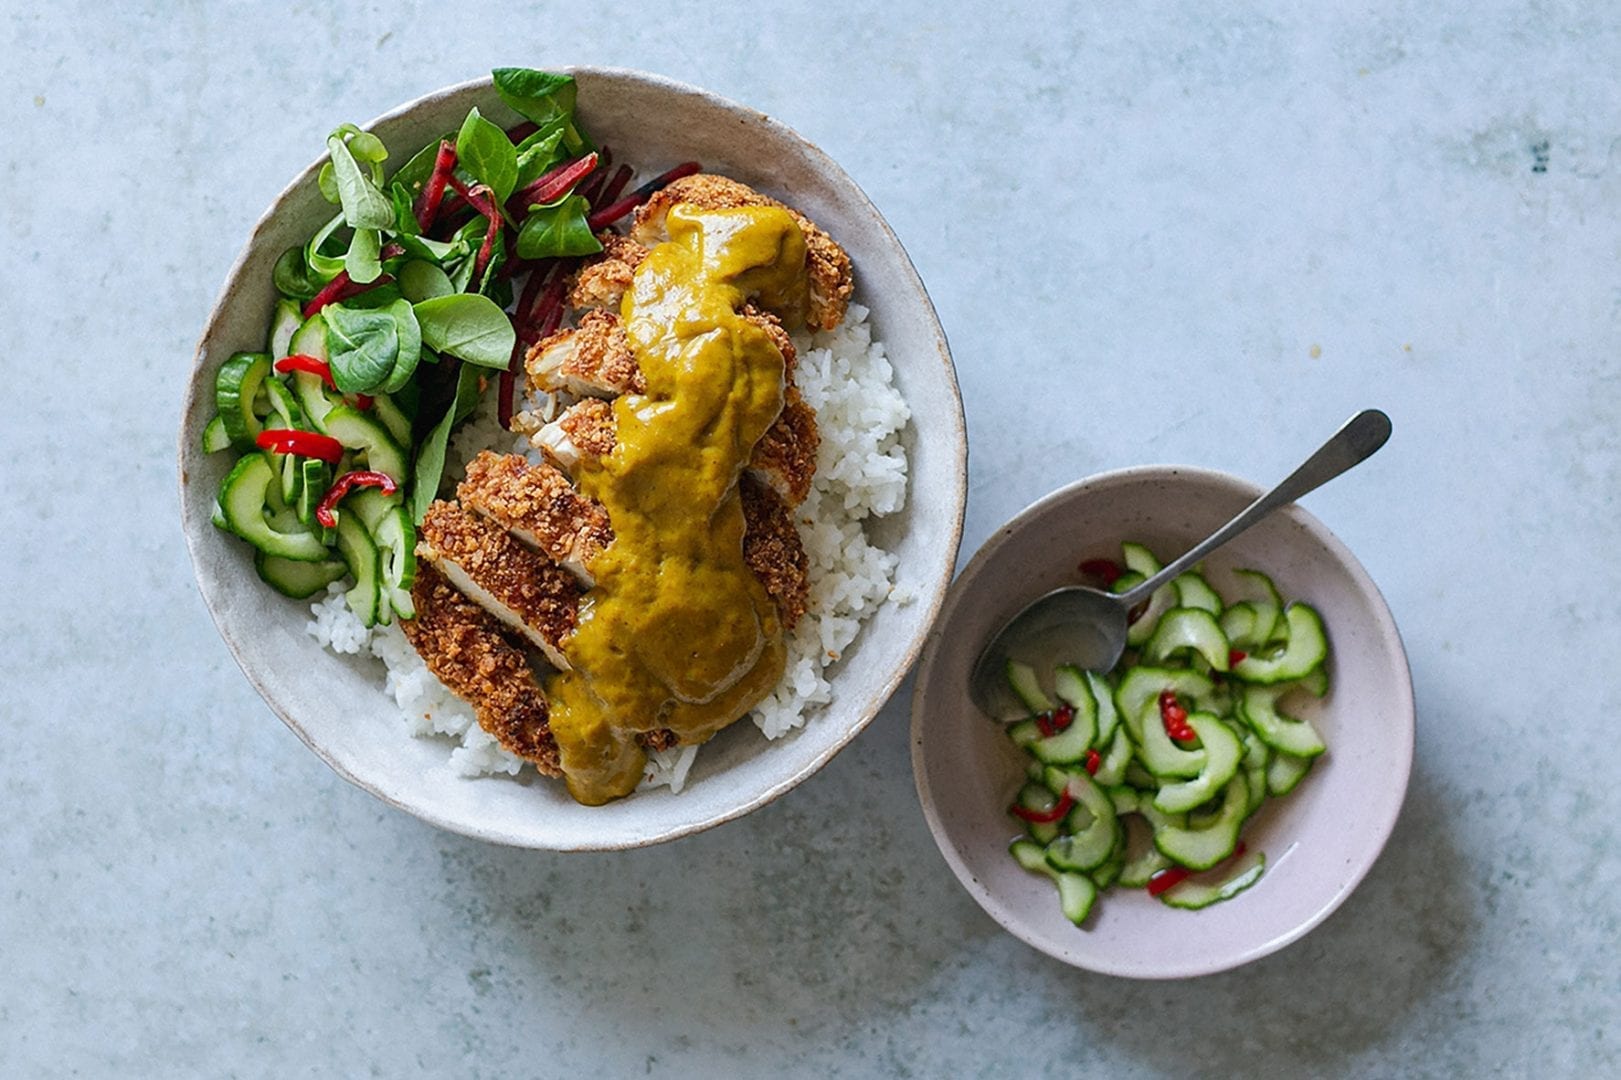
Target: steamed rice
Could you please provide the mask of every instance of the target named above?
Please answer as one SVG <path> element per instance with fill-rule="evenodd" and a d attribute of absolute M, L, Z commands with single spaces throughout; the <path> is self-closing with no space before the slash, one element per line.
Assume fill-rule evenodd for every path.
<path fill-rule="evenodd" d="M 809 610 L 788 636 L 787 671 L 774 691 L 749 716 L 767 739 L 778 739 L 813 718 L 833 697 L 827 674 L 877 607 L 891 597 L 896 556 L 869 543 L 862 523 L 870 516 L 895 513 L 905 506 L 908 462 L 899 438 L 911 414 L 897 388 L 881 342 L 873 341 L 865 308 L 852 304 L 843 324 L 836 331 L 794 336 L 799 357 L 795 380 L 806 401 L 816 410 L 821 441 L 813 490 L 798 510 L 801 537 L 809 560 Z M 450 766 L 459 776 L 517 775 L 527 763 L 506 751 L 477 724 L 472 709 L 436 680 L 395 623 L 368 629 L 346 608 L 343 585 L 334 584 L 313 607 L 308 630 L 327 649 L 344 654 L 368 653 L 384 663 L 384 683 L 412 735 L 450 737 Z M 457 475 L 480 449 L 509 446 L 513 437 L 495 422 L 492 394 L 483 408 L 452 440 L 446 475 Z M 699 748 L 690 746 L 652 753 L 643 787 L 668 786 L 680 792 Z M 538 460 L 539 454 L 520 438 L 516 450 Z"/>

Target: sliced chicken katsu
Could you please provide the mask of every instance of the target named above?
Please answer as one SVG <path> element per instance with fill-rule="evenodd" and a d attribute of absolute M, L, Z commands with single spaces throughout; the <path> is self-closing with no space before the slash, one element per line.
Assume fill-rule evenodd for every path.
<path fill-rule="evenodd" d="M 804 502 L 813 481 L 820 438 L 814 411 L 804 400 L 796 387 L 787 387 L 783 411 L 753 449 L 747 471 L 774 491 L 792 507 Z M 597 399 L 586 399 L 564 410 L 556 419 L 540 427 L 530 438 L 531 444 L 542 451 L 561 469 L 572 472 L 582 459 L 600 458 L 612 452 L 616 444 L 615 422 L 610 403 Z"/>
<path fill-rule="evenodd" d="M 556 332 L 531 347 L 525 362 L 529 387 L 549 392 L 564 392 L 578 396 L 612 397 L 622 393 L 644 393 L 646 384 L 617 315 L 607 311 L 591 310 L 581 318 L 577 327 Z M 761 328 L 783 356 L 785 377 L 791 380 L 798 357 L 791 338 L 776 316 L 749 304 L 740 312 L 745 320 Z"/>
<path fill-rule="evenodd" d="M 507 626 L 527 637 L 559 670 L 570 668 L 562 649 L 577 625 L 582 588 L 575 577 L 551 559 L 524 545 L 498 525 L 451 502 L 436 501 L 429 505 L 419 529 L 418 557 L 430 562 L 461 592 Z"/>
<path fill-rule="evenodd" d="M 461 593 L 433 565 L 419 566 L 412 589 L 416 617 L 399 621 L 403 631 L 430 670 L 446 687 L 473 707 L 480 726 L 510 752 L 533 763 L 543 775 L 562 776 L 557 748 L 550 729 L 548 702 L 522 650 L 491 615 Z"/>
<path fill-rule="evenodd" d="M 550 392 L 561 391 L 580 396 L 615 396 L 625 392 L 640 393 L 645 391 L 645 382 L 616 314 L 593 309 L 584 315 L 576 328 L 558 331 L 537 343 L 528 351 L 525 364 L 530 386 Z"/>
<path fill-rule="evenodd" d="M 614 537 L 605 508 L 577 491 L 563 474 L 551 466 L 531 464 L 522 456 L 482 451 L 468 464 L 464 480 L 458 485 L 457 496 L 463 506 L 492 520 L 569 571 L 587 589 L 594 583 L 588 569 L 589 563 Z"/>
<path fill-rule="evenodd" d="M 842 322 L 854 286 L 848 255 L 822 229 L 794 209 L 736 181 L 717 175 L 701 173 L 677 180 L 653 195 L 637 212 L 629 236 L 647 249 L 668 238 L 664 220 L 671 207 L 679 203 L 689 203 L 704 209 L 771 206 L 786 210 L 796 220 L 805 236 L 807 248 L 806 270 L 809 288 L 809 309 L 806 322 L 814 330 L 832 330 Z"/>
<path fill-rule="evenodd" d="M 610 229 L 597 234 L 597 239 L 603 246 L 602 252 L 586 260 L 574 275 L 565 297 L 569 308 L 603 308 L 618 312 L 625 291 L 630 287 L 634 271 L 649 250 L 633 240 Z"/>
<path fill-rule="evenodd" d="M 785 630 L 791 630 L 807 610 L 809 561 L 790 508 L 773 490 L 744 474 L 739 485 L 746 526 L 743 542 L 743 559 L 775 602 Z"/>

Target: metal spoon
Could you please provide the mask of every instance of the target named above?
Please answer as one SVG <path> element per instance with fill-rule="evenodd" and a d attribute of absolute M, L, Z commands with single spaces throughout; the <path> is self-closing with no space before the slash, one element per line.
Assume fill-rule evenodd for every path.
<path fill-rule="evenodd" d="M 1000 716 L 1013 701 L 1006 680 L 1006 663 L 1013 656 L 1042 668 L 1047 660 L 1073 664 L 1102 673 L 1114 668 L 1126 646 L 1128 613 L 1162 586 L 1278 508 L 1296 500 L 1371 456 L 1386 442 L 1392 430 L 1389 418 L 1380 410 L 1370 409 L 1357 413 L 1296 470 L 1209 537 L 1150 578 L 1122 594 L 1113 594 L 1081 585 L 1058 588 L 1033 601 L 1002 626 L 982 652 L 970 676 L 970 693 L 976 705 L 990 716 Z"/>

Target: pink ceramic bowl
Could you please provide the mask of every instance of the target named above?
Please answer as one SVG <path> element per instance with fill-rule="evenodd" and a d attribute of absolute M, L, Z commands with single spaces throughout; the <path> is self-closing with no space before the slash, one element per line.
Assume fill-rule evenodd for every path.
<path fill-rule="evenodd" d="M 1104 890 L 1082 929 L 1063 918 L 1052 881 L 1019 868 L 1006 850 L 1019 828 L 1006 811 L 1028 760 L 968 699 L 968 677 L 978 652 L 991 634 L 1026 603 L 1054 587 L 1078 582 L 1077 563 L 1085 557 L 1117 556 L 1121 540 L 1141 540 L 1165 558 L 1184 552 L 1261 493 L 1253 485 L 1223 473 L 1182 467 L 1142 467 L 1101 474 L 1059 490 L 1022 511 L 983 546 L 955 582 L 925 647 L 913 704 L 912 745 L 915 782 L 935 840 L 963 887 L 1007 930 L 1043 952 L 1079 968 L 1137 978 L 1182 978 L 1233 968 L 1282 948 L 1318 925 L 1350 894 L 1376 860 L 1397 818 L 1407 786 L 1413 749 L 1414 708 L 1409 669 L 1399 634 L 1380 592 L 1354 557 L 1319 521 L 1295 505 L 1275 513 L 1207 560 L 1206 577 L 1227 596 L 1233 568 L 1255 567 L 1271 575 L 1286 598 L 1307 601 L 1321 612 L 1330 635 L 1332 690 L 1325 700 L 1301 711 L 1318 726 L 1330 748 L 1291 795 L 1268 801 L 1243 829 L 1246 844 L 1267 854 L 1267 869 L 1258 884 L 1230 901 L 1196 912 L 1168 908 L 1141 889 Z"/>

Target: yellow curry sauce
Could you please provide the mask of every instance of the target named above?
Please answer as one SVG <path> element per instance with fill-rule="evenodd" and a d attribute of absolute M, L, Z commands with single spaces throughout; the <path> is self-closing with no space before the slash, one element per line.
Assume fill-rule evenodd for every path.
<path fill-rule="evenodd" d="M 656 246 L 640 265 L 622 303 L 621 319 L 646 383 L 646 394 L 621 396 L 613 404 L 618 443 L 613 453 L 576 471 L 577 487 L 606 506 L 616 538 L 590 565 L 596 582 L 582 604 L 579 624 L 566 649 L 573 670 L 555 675 L 548 684 L 553 730 L 570 794 L 592 806 L 626 794 L 637 785 L 646 760 L 635 734 L 669 727 L 684 744 L 702 742 L 744 714 L 782 678 L 786 652 L 775 604 L 742 559 L 744 520 L 736 482 L 754 447 L 784 405 L 783 357 L 764 332 L 737 314 L 745 298 L 777 312 L 802 312 L 806 292 L 804 236 L 791 215 L 776 207 L 755 207 L 707 211 L 679 203 L 667 215 L 668 242 Z"/>

